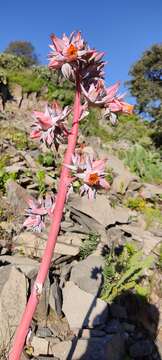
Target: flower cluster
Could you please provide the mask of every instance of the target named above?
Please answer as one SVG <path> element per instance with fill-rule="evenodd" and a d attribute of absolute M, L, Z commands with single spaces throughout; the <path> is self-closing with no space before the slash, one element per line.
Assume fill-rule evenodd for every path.
<path fill-rule="evenodd" d="M 50 47 L 52 51 L 49 56 L 50 60 L 49 67 L 53 69 L 61 69 L 64 76 L 71 80 L 75 80 L 77 74 L 82 80 L 82 81 L 87 83 L 92 79 L 97 79 L 103 76 L 103 72 L 104 62 L 101 60 L 104 54 L 103 52 L 99 52 L 94 49 L 90 49 L 87 43 L 83 40 L 81 36 L 81 32 L 72 32 L 68 38 L 64 33 L 61 40 L 56 35 L 52 34 L 51 36 L 52 44 Z"/>
<path fill-rule="evenodd" d="M 124 101 L 124 94 L 120 95 L 117 95 L 120 83 L 118 82 L 109 87 L 105 87 L 104 80 L 104 71 L 103 71 L 105 63 L 103 59 L 104 52 L 100 52 L 94 49 L 91 49 L 82 38 L 80 32 L 73 32 L 68 38 L 64 33 L 61 39 L 55 35 L 51 35 L 52 45 L 49 46 L 52 50 L 49 56 L 50 60 L 49 67 L 53 69 L 61 69 L 64 77 L 73 81 L 79 76 L 81 84 L 82 93 L 90 106 L 97 106 L 105 108 L 104 117 L 109 118 L 113 125 L 117 119 L 117 114 L 122 113 L 131 114 L 133 110 L 133 106 L 125 102 Z"/>
<path fill-rule="evenodd" d="M 47 105 L 45 109 L 45 113 L 41 112 L 34 111 L 33 115 L 34 115 L 35 122 L 33 125 L 33 130 L 31 133 L 31 138 L 38 138 L 42 141 L 49 147 L 54 143 L 56 149 L 58 149 L 59 144 L 60 142 L 64 142 L 65 137 L 67 137 L 68 133 L 68 131 L 65 125 L 64 121 L 70 113 L 72 109 L 67 106 L 62 110 L 62 109 L 59 104 L 55 101 L 54 101 L 51 106 L 51 107 Z"/>
<path fill-rule="evenodd" d="M 78 178 L 81 182 L 80 193 L 82 195 L 87 194 L 89 199 L 94 199 L 96 195 L 96 193 L 99 188 L 103 188 L 107 191 L 110 187 L 109 183 L 106 181 L 105 176 L 105 160 L 94 160 L 88 155 L 81 155 L 77 154 L 73 156 L 72 157 L 72 161 L 73 165 L 68 166 L 72 171 L 74 175 L 74 179 Z"/>
<path fill-rule="evenodd" d="M 29 207 L 26 211 L 26 215 L 27 217 L 23 224 L 23 227 L 25 227 L 29 229 L 32 229 L 33 231 L 40 232 L 44 229 L 45 225 L 44 220 L 45 222 L 45 217 L 47 216 L 51 217 L 53 213 L 55 205 L 55 203 L 54 198 L 49 195 L 46 195 L 45 199 L 41 198 L 40 198 L 37 200 L 29 199 L 28 202 Z"/>
<path fill-rule="evenodd" d="M 124 95 L 118 95 L 120 83 L 118 80 L 113 86 L 106 87 L 104 81 L 104 67 L 105 63 L 103 60 L 104 53 L 90 48 L 82 37 L 80 32 L 73 32 L 68 38 L 64 33 L 61 39 L 53 34 L 51 35 L 52 45 L 50 45 L 51 51 L 49 58 L 49 68 L 56 70 L 60 69 L 64 77 L 79 85 L 78 89 L 82 95 L 82 101 L 80 105 L 79 117 L 78 121 L 82 120 L 88 113 L 89 106 L 103 108 L 103 115 L 110 120 L 112 124 L 116 123 L 117 117 L 119 113 L 131 114 L 133 110 L 133 106 L 124 101 Z M 31 133 L 31 138 L 39 138 L 41 142 L 45 143 L 47 147 L 55 146 L 57 151 L 60 143 L 65 143 L 71 131 L 69 131 L 66 125 L 66 120 L 73 110 L 71 107 L 67 106 L 63 109 L 55 100 L 50 106 L 46 104 L 45 112 L 34 111 L 34 120 L 33 129 Z M 105 178 L 105 160 L 94 160 L 91 156 L 85 155 L 82 151 L 71 155 L 71 164 L 65 164 L 73 173 L 73 177 L 69 179 L 69 184 L 66 199 L 73 188 L 71 184 L 74 179 L 78 179 L 81 184 L 80 191 L 81 195 L 87 194 L 89 199 L 94 199 L 99 188 L 109 189 L 109 184 Z M 53 206 L 53 200 L 48 200 L 49 205 L 47 207 L 47 197 L 45 200 L 41 199 L 37 202 L 29 200 L 29 208 L 27 212 L 28 217 L 24 223 L 24 226 L 32 228 L 38 231 L 42 230 L 44 226 L 44 218 Z"/>

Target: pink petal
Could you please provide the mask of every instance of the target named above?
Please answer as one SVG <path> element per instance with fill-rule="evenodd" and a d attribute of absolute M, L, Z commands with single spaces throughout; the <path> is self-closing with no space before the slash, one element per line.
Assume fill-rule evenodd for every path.
<path fill-rule="evenodd" d="M 41 134 L 40 130 L 33 130 L 30 135 L 31 138 L 40 138 Z"/>
<path fill-rule="evenodd" d="M 62 52 L 65 46 L 65 42 L 61 39 L 58 38 L 55 34 L 51 34 L 51 39 L 56 50 L 56 51 L 61 52 Z"/>
<path fill-rule="evenodd" d="M 105 179 L 101 178 L 100 179 L 99 183 L 101 187 L 102 187 L 106 190 L 109 190 L 110 186 L 110 185 Z"/>
<path fill-rule="evenodd" d="M 117 82 L 113 85 L 107 88 L 106 87 L 106 92 L 109 99 L 113 98 L 116 94 L 120 85 L 120 82 L 119 81 Z"/>
<path fill-rule="evenodd" d="M 38 221 L 37 217 L 29 216 L 31 217 L 29 217 L 24 221 L 23 226 L 24 227 L 33 227 L 38 225 L 39 223 L 39 219 Z"/>

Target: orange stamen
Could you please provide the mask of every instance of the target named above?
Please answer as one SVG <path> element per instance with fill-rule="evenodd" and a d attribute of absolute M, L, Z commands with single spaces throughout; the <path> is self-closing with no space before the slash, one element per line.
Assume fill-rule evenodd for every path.
<path fill-rule="evenodd" d="M 75 58 L 77 55 L 77 48 L 72 44 L 70 44 L 69 48 L 67 50 L 68 56 L 71 58 Z"/>
<path fill-rule="evenodd" d="M 89 175 L 88 184 L 92 186 L 94 185 L 98 185 L 99 183 L 99 177 L 97 173 L 94 173 Z"/>
<path fill-rule="evenodd" d="M 123 105 L 123 110 L 122 108 L 123 112 L 130 114 L 134 113 L 133 112 L 133 110 L 134 106 L 126 103 Z"/>

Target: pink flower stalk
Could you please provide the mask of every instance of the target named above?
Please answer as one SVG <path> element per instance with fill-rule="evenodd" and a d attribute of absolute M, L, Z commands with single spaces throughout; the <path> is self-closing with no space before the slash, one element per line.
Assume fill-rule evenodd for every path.
<path fill-rule="evenodd" d="M 40 297 L 42 292 L 42 288 L 47 276 L 56 242 L 60 227 L 64 206 L 66 200 L 67 194 L 69 187 L 69 170 L 67 167 L 63 166 L 59 183 L 59 186 L 55 204 L 54 212 L 52 216 L 52 221 L 47 243 L 38 274 L 35 282 L 20 324 L 16 332 L 12 349 L 9 356 L 9 360 L 19 360 L 24 346 L 25 339 L 28 333 L 31 322 L 36 308 L 39 302 Z M 78 132 L 80 113 L 80 84 L 78 78 L 77 83 L 77 87 L 74 108 L 74 114 L 72 128 L 71 132 L 68 136 L 68 143 L 67 150 L 65 154 L 64 163 L 70 165 L 72 156 L 75 150 Z"/>
<path fill-rule="evenodd" d="M 50 195 L 46 195 L 46 197 L 45 199 L 41 198 L 36 201 L 36 200 L 29 199 L 28 202 L 29 207 L 26 211 L 27 219 L 24 221 L 23 226 L 36 232 L 41 232 L 45 227 L 45 222 L 44 224 L 45 216 L 47 215 L 51 217 L 54 210 L 55 203 Z"/>
<path fill-rule="evenodd" d="M 79 121 L 88 113 L 87 105 L 104 107 L 105 111 L 109 116 L 114 115 L 119 112 L 131 113 L 133 107 L 123 101 L 123 96 L 116 95 L 120 83 L 118 83 L 106 89 L 103 80 L 104 75 L 103 68 L 105 63 L 102 60 L 104 53 L 91 49 L 82 38 L 80 32 L 73 32 L 69 38 L 65 35 L 60 39 L 54 35 L 51 36 L 52 41 L 49 67 L 52 69 L 61 69 L 65 78 L 72 80 L 76 85 L 76 94 L 75 98 L 73 122 L 71 131 L 67 130 L 64 121 L 71 111 L 67 106 L 63 111 L 56 101 L 50 106 L 46 106 L 45 113 L 34 111 L 35 120 L 34 129 L 31 134 L 32 138 L 38 138 L 48 146 L 54 144 L 57 150 L 60 142 L 68 138 L 68 143 L 61 172 L 57 195 L 55 201 L 48 196 L 44 199 L 36 201 L 29 200 L 29 208 L 27 212 L 28 217 L 23 224 L 27 227 L 39 231 L 43 229 L 45 216 L 49 215 L 51 220 L 51 226 L 45 251 L 42 260 L 39 271 L 25 310 L 20 324 L 17 330 L 12 349 L 9 356 L 9 360 L 19 360 L 22 352 L 23 348 L 35 310 L 39 302 L 43 286 L 49 270 L 57 238 L 60 228 L 64 206 L 71 188 L 71 183 L 73 179 L 70 174 L 70 170 L 74 171 L 75 178 L 79 178 L 82 183 L 80 190 L 82 196 L 85 192 L 90 200 L 94 198 L 99 187 L 109 190 L 110 185 L 105 179 L 105 160 L 94 160 L 84 156 L 81 152 L 75 155 L 75 151 L 78 133 Z M 81 90 L 86 99 L 85 105 L 81 105 Z"/>
<path fill-rule="evenodd" d="M 64 121 L 66 117 L 70 114 L 71 110 L 72 109 L 67 106 L 62 110 L 59 104 L 58 104 L 55 100 L 51 106 L 51 107 L 47 105 L 44 113 L 36 111 L 34 111 L 33 115 L 34 113 L 35 122 L 33 126 L 34 130 L 31 132 L 31 138 L 38 138 L 42 141 L 49 147 L 54 143 L 54 144 L 57 150 L 60 142 L 64 142 L 65 136 L 67 139 L 68 132 L 67 128 L 65 126 Z"/>
<path fill-rule="evenodd" d="M 86 156 L 85 161 L 86 162 L 81 161 L 81 157 L 77 154 L 72 158 L 73 162 L 73 165 L 68 166 L 74 173 L 75 177 L 80 179 L 84 183 L 81 187 L 80 189 L 80 193 L 82 196 L 85 192 L 87 194 L 89 199 L 94 199 L 98 188 L 102 187 L 107 191 L 110 187 L 109 183 L 105 180 L 105 161 L 103 160 L 97 160 L 93 161 L 89 156 Z"/>

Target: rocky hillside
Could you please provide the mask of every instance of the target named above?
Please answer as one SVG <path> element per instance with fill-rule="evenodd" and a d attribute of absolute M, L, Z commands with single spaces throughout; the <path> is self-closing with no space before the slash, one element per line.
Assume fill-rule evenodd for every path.
<path fill-rule="evenodd" d="M 107 158 L 106 168 L 107 178 L 111 185 L 109 192 L 100 191 L 94 201 L 90 201 L 85 197 L 80 197 L 76 186 L 66 206 L 59 235 L 48 276 L 39 305 L 33 319 L 30 338 L 26 345 L 22 359 L 48 359 L 153 360 L 160 360 L 162 355 L 162 286 L 161 282 L 162 264 L 162 164 L 159 152 L 155 150 L 153 143 L 153 131 L 146 123 L 141 121 L 135 116 L 121 118 L 117 127 L 113 128 L 103 122 L 102 114 L 93 111 L 81 124 L 81 130 L 78 143 L 84 143 L 84 152 L 92 153 L 95 148 L 94 158 Z M 11 97 L 4 98 L 2 94 L 2 108 L 0 114 L 1 133 L 0 138 L 0 314 L 0 359 L 7 359 L 15 330 L 19 322 L 36 276 L 46 243 L 49 225 L 42 234 L 27 231 L 22 226 L 29 196 L 37 199 L 39 195 L 44 196 L 47 191 L 56 191 L 60 171 L 55 167 L 56 162 L 61 164 L 66 145 L 61 145 L 59 154 L 51 152 L 30 139 L 29 134 L 32 121 L 31 112 L 33 108 L 40 110 L 54 91 L 50 87 L 55 86 L 54 97 L 66 104 L 71 102 L 67 98 L 68 90 L 72 100 L 73 90 L 65 88 L 67 84 L 54 83 L 43 80 L 41 87 L 32 89 L 29 85 L 43 78 L 38 76 L 38 69 L 28 71 L 25 76 L 29 76 L 25 86 L 24 68 L 17 74 L 3 67 L 3 78 L 1 78 Z M 30 75 L 36 72 L 35 81 Z"/>

